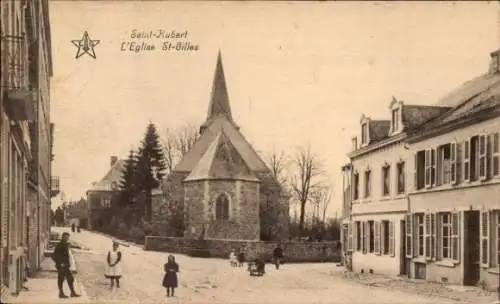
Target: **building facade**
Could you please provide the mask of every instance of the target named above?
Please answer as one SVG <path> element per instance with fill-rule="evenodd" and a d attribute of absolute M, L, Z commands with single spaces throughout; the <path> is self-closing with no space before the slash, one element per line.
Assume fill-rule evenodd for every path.
<path fill-rule="evenodd" d="M 463 285 L 480 285 L 490 290 L 495 290 L 499 284 L 500 244 L 500 106 L 500 88 L 499 51 L 491 53 L 491 62 L 489 72 L 473 79 L 439 102 L 444 105 L 451 106 L 451 110 L 435 121 L 415 132 L 407 141 L 413 156 L 411 162 L 415 173 L 411 177 L 413 188 L 410 194 L 409 214 L 407 216 L 406 256 L 410 263 L 411 277 Z"/>
<path fill-rule="evenodd" d="M 111 156 L 110 161 L 110 167 L 108 171 L 105 175 L 99 182 L 93 183 L 92 187 L 87 192 L 87 213 L 88 211 L 87 219 L 88 219 L 86 228 L 99 230 L 104 229 L 107 224 L 106 215 L 111 209 L 114 196 L 119 194 L 119 185 L 123 168 L 124 168 L 125 160 L 119 160 L 117 156 Z"/>
<path fill-rule="evenodd" d="M 2 297 L 20 292 L 23 281 L 29 273 L 37 270 L 48 238 L 50 226 L 51 168 L 52 126 L 50 122 L 50 79 L 52 75 L 51 41 L 48 8 L 48 1 L 1 1 L 1 53 L 0 124 L 1 149 L 0 170 L 1 184 L 0 188 L 1 216 L 1 264 L 0 283 L 2 290 Z M 31 189 L 36 187 L 36 193 Z"/>
<path fill-rule="evenodd" d="M 232 116 L 220 52 L 216 65 L 211 98 L 206 121 L 200 128 L 200 137 L 173 170 L 163 185 L 164 199 L 156 201 L 153 205 L 153 224 L 166 234 L 168 234 L 166 222 L 170 205 L 182 206 L 184 215 L 184 236 L 192 238 L 236 239 L 245 240 L 269 240 L 288 239 L 289 207 L 289 195 L 284 191 L 267 166 L 240 132 Z"/>
<path fill-rule="evenodd" d="M 500 202 L 499 159 L 500 105 L 500 75 L 498 71 L 498 51 L 491 54 L 491 64 L 488 72 L 466 83 L 432 106 L 410 106 L 394 99 L 389 106 L 391 119 L 384 122 L 371 120 L 363 116 L 361 120 L 361 144 L 354 139 L 354 151 L 349 154 L 351 161 L 351 199 L 350 212 L 343 222 L 347 224 L 347 250 L 352 258 L 353 271 L 371 272 L 392 275 L 407 275 L 413 278 L 467 285 L 481 284 L 489 289 L 495 289 L 498 283 L 499 244 L 500 230 L 499 214 Z"/>
<path fill-rule="evenodd" d="M 73 224 L 79 227 L 88 227 L 88 202 L 83 197 L 78 201 L 69 203 L 66 209 L 66 214 L 68 221 L 69 227 Z"/>

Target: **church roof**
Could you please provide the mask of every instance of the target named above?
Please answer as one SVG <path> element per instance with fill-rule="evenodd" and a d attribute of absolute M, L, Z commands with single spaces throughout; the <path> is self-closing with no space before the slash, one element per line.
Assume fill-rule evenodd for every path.
<path fill-rule="evenodd" d="M 187 172 L 191 172 L 217 136 L 221 130 L 225 135 L 244 160 L 244 161 L 251 171 L 256 172 L 269 171 L 267 166 L 240 132 L 235 125 L 224 116 L 217 116 L 207 127 L 193 146 L 184 156 L 174 169 L 174 171 Z"/>
<path fill-rule="evenodd" d="M 260 181 L 252 172 L 245 162 L 243 158 L 225 133 L 223 129 L 221 129 L 213 140 L 204 154 L 203 154 L 198 163 L 185 180 L 188 181 L 210 179 L 232 179 L 254 181 Z"/>
<path fill-rule="evenodd" d="M 93 184 L 89 191 L 109 191 L 113 190 L 113 185 L 119 185 L 123 168 L 126 160 L 117 160 L 111 167 L 104 177 L 98 182 Z"/>
<path fill-rule="evenodd" d="M 207 120 L 203 125 L 200 137 L 193 146 L 184 156 L 174 169 L 174 171 L 181 172 L 192 172 L 220 132 L 222 132 L 227 139 L 241 156 L 244 162 L 252 172 L 258 172 L 269 171 L 267 166 L 239 131 L 239 128 L 233 120 L 231 112 L 220 52 L 219 51 L 215 72 L 210 103 L 208 111 Z"/>

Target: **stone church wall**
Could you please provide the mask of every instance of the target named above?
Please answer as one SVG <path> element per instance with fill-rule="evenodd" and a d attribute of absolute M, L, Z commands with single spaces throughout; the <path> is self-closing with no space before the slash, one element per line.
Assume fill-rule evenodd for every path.
<path fill-rule="evenodd" d="M 259 195 L 259 184 L 254 182 L 219 180 L 210 180 L 206 181 L 196 181 L 185 183 L 185 203 L 187 207 L 186 229 L 184 237 L 193 238 L 199 238 L 203 232 L 203 224 L 205 224 L 205 238 L 212 238 L 254 240 L 258 240 L 260 235 L 259 214 Z M 222 193 L 229 195 L 230 207 L 230 213 L 229 220 L 217 220 L 215 217 L 215 202 L 217 198 Z"/>
<path fill-rule="evenodd" d="M 258 256 L 265 259 L 267 262 L 271 262 L 272 252 L 276 246 L 276 242 L 253 241 L 209 239 L 202 240 L 182 238 L 176 238 L 153 236 L 147 236 L 145 243 L 145 250 L 160 251 L 183 254 L 190 254 L 193 249 L 205 248 L 210 254 L 206 257 L 228 258 L 230 251 L 234 248 L 237 252 L 240 248 L 244 250 L 247 261 L 255 259 Z M 341 252 L 339 245 L 340 241 L 322 242 L 295 242 L 285 241 L 280 243 L 284 251 L 285 263 L 316 262 L 340 262 Z"/>

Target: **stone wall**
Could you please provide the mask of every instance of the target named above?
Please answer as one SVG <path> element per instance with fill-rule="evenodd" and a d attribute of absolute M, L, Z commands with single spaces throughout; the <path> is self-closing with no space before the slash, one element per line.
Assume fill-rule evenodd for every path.
<path fill-rule="evenodd" d="M 202 240 L 183 238 L 175 238 L 155 236 L 147 236 L 145 242 L 144 250 L 151 250 L 182 254 L 190 254 L 195 249 L 204 249 L 209 253 L 209 257 L 223 258 L 227 258 L 232 249 L 239 250 L 244 250 L 247 261 L 252 260 L 259 256 L 270 262 L 272 256 L 272 252 L 276 246 L 276 242 L 229 240 L 208 239 Z M 341 254 L 337 241 L 331 242 L 280 242 L 284 251 L 285 262 L 289 263 L 310 262 L 340 262 Z"/>

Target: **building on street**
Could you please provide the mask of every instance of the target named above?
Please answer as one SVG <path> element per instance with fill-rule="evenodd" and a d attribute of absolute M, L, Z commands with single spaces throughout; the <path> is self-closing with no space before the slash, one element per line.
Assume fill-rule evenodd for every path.
<path fill-rule="evenodd" d="M 16 294 L 21 291 L 24 278 L 38 270 L 49 235 L 50 224 L 50 206 L 51 198 L 57 190 L 52 188 L 54 179 L 51 174 L 53 125 L 50 119 L 50 79 L 52 75 L 51 36 L 47 0 L 40 1 L 1 1 L 1 45 L 0 130 L 1 146 L 0 173 L 1 181 L 0 185 L 1 235 L 0 251 L 1 269 L 0 276 L 1 294 Z"/>
<path fill-rule="evenodd" d="M 467 285 L 482 284 L 493 290 L 498 284 L 498 275 L 500 227 L 500 186 L 499 173 L 500 92 L 499 51 L 491 53 L 491 64 L 488 72 L 467 82 L 432 106 L 418 106 L 408 105 L 394 98 L 389 107 L 391 119 L 386 121 L 372 120 L 364 115 L 360 121 L 361 131 L 360 143 L 353 139 L 354 150 L 349 155 L 351 162 L 351 198 L 350 211 L 344 221 L 348 223 L 347 247 L 352 259 L 353 272 L 372 272 L 393 275 L 407 275 L 413 278 Z"/>
<path fill-rule="evenodd" d="M 153 224 L 161 227 L 166 225 L 168 204 L 181 204 L 184 209 L 184 237 L 202 237 L 224 239 L 265 240 L 288 239 L 289 207 L 289 195 L 284 191 L 267 166 L 240 132 L 239 127 L 233 119 L 226 84 L 220 51 L 217 60 L 207 118 L 200 128 L 200 137 L 170 174 L 163 186 L 165 198 L 153 204 Z"/>
<path fill-rule="evenodd" d="M 88 221 L 87 229 L 95 229 L 99 230 L 105 228 L 107 221 L 103 220 L 103 215 L 108 212 L 112 206 L 113 197 L 119 190 L 119 186 L 122 172 L 125 162 L 124 160 L 120 160 L 117 156 L 110 156 L 110 166 L 108 171 L 100 181 L 93 183 L 92 187 L 87 192 L 87 201 L 88 213 L 87 217 Z"/>
<path fill-rule="evenodd" d="M 438 104 L 452 108 L 437 120 L 423 126 L 408 138 L 414 171 L 412 191 L 409 196 L 409 213 L 407 216 L 406 241 L 406 256 L 410 261 L 411 277 L 456 284 L 471 285 L 481 284 L 491 290 L 495 289 L 499 284 L 500 242 L 500 89 L 499 50 L 491 54 L 491 63 L 488 72 L 469 81 L 440 101 Z"/>

